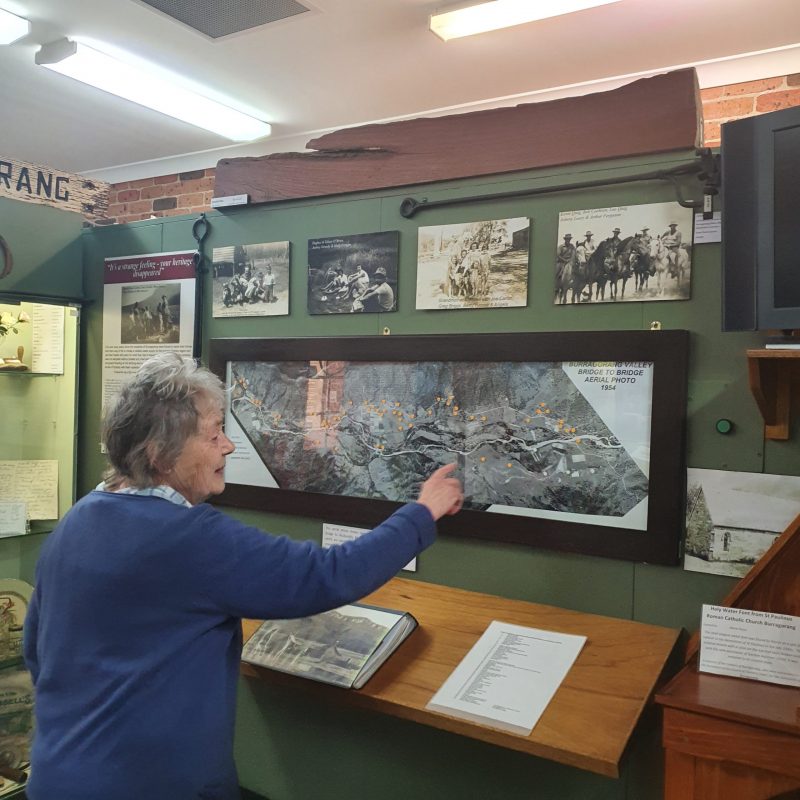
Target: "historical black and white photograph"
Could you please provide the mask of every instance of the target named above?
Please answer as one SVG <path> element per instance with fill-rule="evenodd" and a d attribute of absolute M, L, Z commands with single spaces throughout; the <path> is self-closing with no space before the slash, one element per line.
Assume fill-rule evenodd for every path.
<path fill-rule="evenodd" d="M 290 245 L 287 241 L 213 248 L 213 317 L 268 316 L 288 315 L 289 311 L 289 289 Z"/>
<path fill-rule="evenodd" d="M 681 207 L 677 202 L 669 202 L 560 212 L 559 216 L 558 239 L 555 250 L 554 304 L 638 301 L 686 300 L 690 298 L 693 228 L 693 210 Z"/>
<path fill-rule="evenodd" d="M 180 285 L 175 283 L 149 283 L 123 286 L 121 290 L 121 319 L 120 344 L 148 343 L 152 344 L 175 343 L 179 342 L 180 312 Z"/>
<path fill-rule="evenodd" d="M 310 314 L 374 313 L 396 311 L 399 234 L 398 230 L 373 233 L 311 239 L 308 243 L 308 310 Z"/>
<path fill-rule="evenodd" d="M 800 512 L 800 477 L 769 474 L 700 469 L 688 469 L 688 478 L 686 540 L 684 566 L 686 570 L 743 578 L 751 568 Z"/>
<path fill-rule="evenodd" d="M 425 227 L 419 228 L 418 245 L 416 309 L 459 309 L 521 307 L 527 306 L 528 267 L 530 243 L 530 220 L 526 218 L 503 219 Z"/>

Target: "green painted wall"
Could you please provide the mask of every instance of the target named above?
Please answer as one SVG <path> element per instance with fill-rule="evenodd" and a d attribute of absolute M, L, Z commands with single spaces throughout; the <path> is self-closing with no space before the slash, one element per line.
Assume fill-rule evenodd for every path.
<path fill-rule="evenodd" d="M 214 246 L 288 240 L 292 243 L 291 314 L 286 317 L 213 320 L 207 296 L 204 337 L 259 337 L 379 335 L 385 325 L 394 334 L 643 329 L 656 319 L 666 328 L 686 328 L 692 332 L 688 420 L 688 458 L 689 466 L 798 474 L 797 424 L 790 442 L 763 444 L 761 419 L 747 387 L 745 349 L 761 342 L 756 334 L 720 334 L 720 246 L 715 244 L 695 247 L 691 301 L 553 307 L 553 259 L 559 211 L 674 200 L 669 185 L 632 184 L 433 210 L 408 221 L 397 211 L 403 197 L 451 198 L 606 178 L 685 160 L 688 154 L 586 165 L 396 191 L 359 194 L 208 214 L 212 230 L 206 245 L 209 256 Z M 302 694 L 242 682 L 236 752 L 243 785 L 274 800 L 368 797 L 395 798 L 523 798 L 644 800 L 660 797 L 661 771 L 656 718 L 644 720 L 619 780 L 610 780 L 417 725 L 334 705 L 319 707 Z M 719 601 L 735 581 L 666 567 L 562 554 L 487 541 L 443 538 L 419 559 L 419 580 L 679 628 L 696 629 L 702 603 Z M 415 312 L 416 231 L 418 226 L 525 215 L 533 218 L 528 307 L 522 309 Z M 394 314 L 311 317 L 305 312 L 307 238 L 395 229 L 401 231 L 398 310 Z M 93 488 L 104 465 L 99 452 L 101 357 L 102 268 L 105 257 L 195 248 L 190 229 L 194 218 L 184 217 L 88 231 L 83 236 L 86 293 L 93 299 L 84 316 L 79 451 L 79 493 Z M 265 529 L 319 540 L 322 521 L 236 511 L 238 517 Z M 727 437 L 715 433 L 714 422 L 723 416 L 736 423 L 735 432 Z"/>
<path fill-rule="evenodd" d="M 81 214 L 0 197 L 0 233 L 8 244 L 13 254 L 14 264 L 11 275 L 0 281 L 0 293 L 15 291 L 31 292 L 55 297 L 76 298 L 82 295 L 82 275 L 80 235 L 84 220 Z"/>

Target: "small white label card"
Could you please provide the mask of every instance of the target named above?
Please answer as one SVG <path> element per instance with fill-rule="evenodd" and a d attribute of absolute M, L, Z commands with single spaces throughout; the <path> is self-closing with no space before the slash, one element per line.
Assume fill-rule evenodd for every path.
<path fill-rule="evenodd" d="M 800 617 L 744 609 L 704 605 L 701 628 L 700 671 L 792 686 L 800 686 Z"/>
<path fill-rule="evenodd" d="M 328 547 L 355 539 L 366 533 L 369 529 L 359 528 L 327 523 L 323 523 L 322 532 L 322 547 Z M 416 558 L 414 558 L 402 569 L 406 571 L 417 571 Z"/>
<path fill-rule="evenodd" d="M 721 212 L 716 211 L 711 219 L 705 220 L 701 212 L 695 215 L 695 222 L 693 244 L 700 244 L 721 242 Z"/>
<path fill-rule="evenodd" d="M 0 537 L 16 536 L 27 532 L 27 507 L 25 502 L 21 501 L 4 501 L 0 500 Z"/>

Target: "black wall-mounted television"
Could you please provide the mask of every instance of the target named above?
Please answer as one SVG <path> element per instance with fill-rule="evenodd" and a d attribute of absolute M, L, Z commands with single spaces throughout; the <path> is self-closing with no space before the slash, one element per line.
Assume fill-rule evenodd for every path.
<path fill-rule="evenodd" d="M 762 330 L 800 330 L 800 106 L 723 124 L 721 137 L 722 187 L 723 331 Z"/>

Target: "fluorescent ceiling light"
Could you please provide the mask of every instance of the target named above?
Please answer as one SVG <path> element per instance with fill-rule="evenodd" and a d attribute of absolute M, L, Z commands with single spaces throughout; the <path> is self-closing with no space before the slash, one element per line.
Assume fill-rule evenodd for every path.
<path fill-rule="evenodd" d="M 28 20 L 0 8 L 0 45 L 5 45 L 10 44 L 27 35 L 30 30 L 30 24 Z"/>
<path fill-rule="evenodd" d="M 36 63 L 62 74 L 144 106 L 218 134 L 234 141 L 251 141 L 269 135 L 272 129 L 268 123 L 227 106 L 173 82 L 170 77 L 156 72 L 153 68 L 126 63 L 80 43 L 64 39 L 43 46 L 36 54 Z"/>
<path fill-rule="evenodd" d="M 570 13 L 619 1 L 620 0 L 495 0 L 430 15 L 430 30 L 444 40 L 467 36 Z"/>

